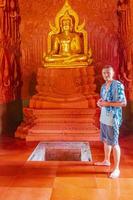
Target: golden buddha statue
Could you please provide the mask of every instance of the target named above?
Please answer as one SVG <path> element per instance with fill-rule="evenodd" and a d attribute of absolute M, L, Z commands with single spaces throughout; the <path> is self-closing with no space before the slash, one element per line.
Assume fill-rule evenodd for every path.
<path fill-rule="evenodd" d="M 84 23 L 81 25 L 79 25 L 79 21 L 78 16 L 75 12 L 70 6 L 66 0 L 66 2 L 64 6 L 61 11 L 57 14 L 55 21 L 55 27 L 53 27 L 50 23 L 50 26 L 52 30 L 49 34 L 48 39 L 48 51 L 47 56 L 45 53 L 43 58 L 44 62 L 44 67 L 60 67 L 58 68 L 65 67 L 82 67 L 87 66 L 92 63 L 92 54 L 90 49 L 88 52 L 87 45 L 87 33 L 84 29 Z"/>

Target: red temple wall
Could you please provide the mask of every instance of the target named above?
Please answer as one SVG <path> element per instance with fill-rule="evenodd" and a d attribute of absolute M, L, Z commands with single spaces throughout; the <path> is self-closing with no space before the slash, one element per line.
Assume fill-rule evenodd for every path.
<path fill-rule="evenodd" d="M 85 26 L 88 33 L 88 43 L 92 50 L 96 75 L 95 74 L 98 92 L 102 83 L 101 68 L 106 64 L 110 64 L 114 66 L 116 73 L 116 77 L 120 79 L 125 84 L 129 103 L 127 107 L 126 120 L 130 128 L 131 126 L 131 117 L 133 120 L 133 47 L 132 43 L 133 39 L 133 0 L 118 0 L 120 1 L 113 0 L 107 1 L 109 0 L 69 0 L 69 3 L 76 12 L 78 13 L 81 24 L 85 20 Z M 15 10 L 13 10 L 13 4 L 19 6 L 20 11 L 16 17 L 18 21 L 17 26 L 18 28 L 19 18 L 20 14 L 21 20 L 18 31 L 20 32 L 21 48 L 21 62 L 19 66 L 14 64 L 14 61 L 5 67 L 5 75 L 10 75 L 7 79 L 13 81 L 14 85 L 9 85 L 6 89 L 0 88 L 1 93 L 0 102 L 0 123 L 1 127 L 10 126 L 10 123 L 14 128 L 14 124 L 21 120 L 22 116 L 22 110 L 20 90 L 22 86 L 22 100 L 27 102 L 35 92 L 37 68 L 41 66 L 43 53 L 47 51 L 47 37 L 49 30 L 49 22 L 54 23 L 54 20 L 57 13 L 64 4 L 64 0 L 39 0 L 35 1 L 19 0 L 6 0 L 7 4 L 11 4 L 11 9 L 6 10 L 8 18 L 11 13 L 11 18 L 15 14 Z M 20 43 L 18 39 L 18 46 L 15 47 L 16 43 L 14 43 L 14 47 L 9 49 L 9 59 L 12 52 L 17 51 Z M 0 84 L 3 79 L 5 82 L 8 80 L 0 73 Z M 8 34 L 8 39 L 12 41 L 12 36 Z M 0 17 L 1 17 L 3 11 L 1 6 Z M 6 26 L 8 32 L 11 28 Z M 11 118 L 17 121 L 15 122 L 10 120 Z M 0 42 L 1 40 L 1 31 L 0 33 Z M 21 72 L 18 70 L 21 66 Z M 0 3 L 5 1 L 1 0 Z"/>
<path fill-rule="evenodd" d="M 117 78 L 124 83 L 126 90 L 126 94 L 129 101 L 128 105 L 125 111 L 125 121 L 129 127 L 133 128 L 130 122 L 133 117 L 133 54 L 132 50 L 133 30 L 133 0 L 118 0 L 120 1 L 113 0 L 107 1 L 109 0 L 76 0 L 69 0 L 69 3 L 76 12 L 78 13 L 81 24 L 85 19 L 85 26 L 88 33 L 88 42 L 89 46 L 92 50 L 96 75 L 95 75 L 97 86 L 97 91 L 99 92 L 101 85 L 103 81 L 101 75 L 101 68 L 107 64 L 111 64 L 115 69 L 116 74 L 116 78 Z M 49 26 L 49 22 L 55 23 L 54 21 L 56 14 L 64 4 L 64 0 L 43 0 L 33 1 L 19 0 L 21 17 L 20 33 L 21 33 L 22 66 L 23 78 L 22 76 L 23 81 L 22 94 L 23 101 L 28 99 L 35 93 L 36 77 L 37 70 L 41 65 L 43 52 L 47 52 L 47 36 L 50 29 Z"/>
<path fill-rule="evenodd" d="M 34 94 L 35 90 L 35 79 L 37 70 L 39 66 L 41 66 L 43 52 L 46 52 L 47 48 L 47 37 L 49 30 L 49 22 L 55 23 L 54 21 L 56 14 L 64 4 L 64 0 L 43 0 L 33 1 L 19 0 L 20 6 L 21 21 L 20 30 L 21 35 L 22 65 L 23 80 L 22 95 L 22 99 L 28 99 Z M 69 3 L 75 11 L 79 14 L 81 24 L 85 18 L 86 29 L 88 33 L 88 41 L 89 45 L 92 49 L 96 74 L 97 83 L 99 88 L 101 84 L 101 75 L 99 76 L 102 66 L 106 64 L 112 64 L 116 70 L 116 76 L 119 72 L 119 63 L 118 40 L 118 29 L 117 8 L 117 4 L 115 0 L 106 1 L 102 0 L 87 0 L 77 1 L 69 0 Z"/>

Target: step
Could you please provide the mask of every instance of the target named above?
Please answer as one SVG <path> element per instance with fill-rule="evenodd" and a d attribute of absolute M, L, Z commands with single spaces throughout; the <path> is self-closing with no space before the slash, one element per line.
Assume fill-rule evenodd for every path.
<path fill-rule="evenodd" d="M 37 134 L 33 133 L 35 134 L 28 134 L 26 137 L 26 141 L 59 141 L 57 142 L 64 141 L 81 141 L 79 142 L 84 141 L 99 141 L 99 132 L 97 133 L 89 135 L 91 134 L 84 134 L 82 133 L 81 135 L 81 133 L 77 135 L 72 133 L 70 134 L 62 134 L 58 133 L 54 134 L 56 133 L 52 134 L 54 133 L 49 134 L 45 133 L 47 134 L 41 134 L 35 133 Z"/>
<path fill-rule="evenodd" d="M 92 119 L 93 117 L 93 120 L 95 116 L 93 115 L 95 114 L 52 114 L 38 113 L 33 113 L 33 115 L 37 118 L 65 118 L 63 119 L 68 118 L 72 118 L 70 119 L 77 118 L 84 118 L 87 119 L 85 118 Z"/>
<path fill-rule="evenodd" d="M 34 124 L 33 128 L 36 130 L 38 129 L 41 130 L 86 130 L 97 129 L 95 125 L 86 123 L 42 123 L 42 124 L 40 123 L 38 124 Z"/>
<path fill-rule="evenodd" d="M 88 133 L 90 134 L 99 133 L 99 129 L 95 128 L 96 127 L 89 129 L 81 129 L 83 128 L 79 129 L 73 129 L 75 128 L 71 129 L 66 128 L 62 129 L 45 129 L 47 128 L 43 129 L 41 126 L 41 128 L 37 127 L 32 127 L 34 128 L 30 128 L 28 131 L 28 133 L 35 134 L 33 133 L 44 134 L 58 133 L 67 134 L 71 133 L 76 134 L 82 134 L 80 133 L 84 134 Z"/>
<path fill-rule="evenodd" d="M 42 118 L 40 117 L 34 120 L 34 123 L 46 123 L 50 122 L 49 123 L 53 122 L 54 124 L 54 122 L 59 123 L 77 123 L 75 122 L 80 123 L 89 123 L 87 124 L 93 123 L 91 124 L 95 123 L 95 120 L 93 118 L 81 117 L 83 118 L 78 117 L 74 118 L 65 117 L 61 118 L 63 117 L 58 117 L 50 116 L 52 117 L 48 117 Z"/>
<path fill-rule="evenodd" d="M 75 109 L 38 109 L 24 108 L 24 112 L 31 112 L 36 115 L 45 115 L 43 114 L 48 115 L 46 114 L 51 115 L 58 115 L 62 114 L 77 115 L 93 115 L 97 112 L 96 111 L 95 109 L 85 109 L 87 108 L 83 109 L 79 109 L 81 108 Z"/>

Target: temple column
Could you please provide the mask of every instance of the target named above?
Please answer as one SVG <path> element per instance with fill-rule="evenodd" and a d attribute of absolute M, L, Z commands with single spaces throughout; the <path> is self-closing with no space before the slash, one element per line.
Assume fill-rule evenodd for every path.
<path fill-rule="evenodd" d="M 1 122 L 0 134 L 12 134 L 22 119 L 22 111 L 21 92 L 22 82 L 21 75 L 20 60 L 21 56 L 20 47 L 21 40 L 20 39 L 20 34 L 19 30 L 20 20 L 19 7 L 18 0 L 0 0 L 0 117 L 0 124 Z"/>
<path fill-rule="evenodd" d="M 118 10 L 119 30 L 119 35 L 120 47 L 119 45 L 120 53 L 120 72 L 119 76 L 120 80 L 124 83 L 126 90 L 126 94 L 128 102 L 128 106 L 125 109 L 124 115 L 124 120 L 125 128 L 127 129 L 131 129 L 132 131 L 133 125 L 133 120 L 132 122 L 133 116 L 133 43 L 132 45 L 133 37 L 133 0 L 129 1 L 130 0 L 119 0 L 118 3 Z"/>
<path fill-rule="evenodd" d="M 1 102 L 4 103 L 12 101 L 16 99 L 20 99 L 21 97 L 21 90 L 22 82 L 21 78 L 20 59 L 21 54 L 20 49 L 20 36 L 19 29 L 20 19 L 18 1 L 12 0 L 1 0 L 0 3 L 0 68 L 1 78 L 2 76 L 1 83 L 2 97 Z"/>

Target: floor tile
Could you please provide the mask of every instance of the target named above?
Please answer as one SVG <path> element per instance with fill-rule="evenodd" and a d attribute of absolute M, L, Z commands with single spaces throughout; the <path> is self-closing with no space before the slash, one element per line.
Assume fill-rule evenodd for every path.
<path fill-rule="evenodd" d="M 22 187 L 14 188 L 15 187 L 8 189 L 5 196 L 0 199 L 3 200 L 19 200 L 17 199 L 22 200 L 50 200 L 50 198 L 52 190 L 51 188 L 20 188 Z"/>

